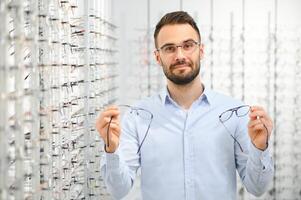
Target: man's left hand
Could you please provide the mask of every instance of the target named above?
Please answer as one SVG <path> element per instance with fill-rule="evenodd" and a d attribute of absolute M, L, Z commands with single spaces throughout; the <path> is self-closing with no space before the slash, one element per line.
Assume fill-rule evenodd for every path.
<path fill-rule="evenodd" d="M 264 150 L 268 147 L 268 141 L 270 137 L 273 127 L 273 123 L 271 119 L 263 108 L 259 106 L 251 106 L 250 112 L 249 114 L 250 120 L 248 124 L 248 132 L 252 142 L 255 146 L 257 148 L 263 151 Z"/>

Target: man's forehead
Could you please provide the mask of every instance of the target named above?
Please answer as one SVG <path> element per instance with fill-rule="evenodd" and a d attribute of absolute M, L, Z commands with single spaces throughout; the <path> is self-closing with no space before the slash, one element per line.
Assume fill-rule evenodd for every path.
<path fill-rule="evenodd" d="M 189 39 L 198 40 L 198 35 L 196 31 L 197 30 L 194 30 L 192 26 L 188 24 L 177 24 L 173 25 L 166 25 L 162 27 L 158 35 L 157 40 L 159 46 L 168 43 L 179 43 Z"/>

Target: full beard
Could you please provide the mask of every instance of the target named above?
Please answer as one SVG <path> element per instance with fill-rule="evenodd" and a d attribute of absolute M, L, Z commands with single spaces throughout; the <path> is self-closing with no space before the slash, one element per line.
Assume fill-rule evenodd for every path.
<path fill-rule="evenodd" d="M 200 60 L 198 63 L 197 61 L 194 68 L 192 63 L 188 63 L 184 61 L 180 61 L 167 67 L 161 60 L 162 66 L 163 64 L 163 69 L 164 73 L 168 80 L 169 80 L 175 84 L 178 85 L 184 85 L 188 84 L 194 80 L 199 74 L 200 70 Z M 190 67 L 191 69 L 191 71 L 185 74 L 180 73 L 178 74 L 177 74 L 173 72 L 178 65 L 186 65 Z"/>

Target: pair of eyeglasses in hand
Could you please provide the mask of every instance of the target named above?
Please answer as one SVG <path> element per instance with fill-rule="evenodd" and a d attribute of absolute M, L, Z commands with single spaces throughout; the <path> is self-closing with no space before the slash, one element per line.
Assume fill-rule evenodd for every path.
<path fill-rule="evenodd" d="M 226 122 L 233 116 L 233 113 L 235 113 L 235 116 L 238 117 L 243 117 L 247 115 L 250 111 L 251 110 L 251 106 L 247 105 L 240 105 L 242 106 L 235 107 L 227 110 L 220 114 L 219 117 L 220 122 L 221 122 L 227 131 L 237 144 L 238 144 L 241 151 L 244 152 L 242 147 L 240 143 L 238 141 L 231 133 L 226 126 L 225 123 Z M 265 124 L 262 125 L 265 127 L 267 134 L 267 138 L 266 140 L 268 146 L 268 136 L 269 138 L 268 130 Z"/>
<path fill-rule="evenodd" d="M 153 114 L 149 111 L 145 109 L 128 105 L 124 104 L 120 104 L 122 105 L 116 105 L 119 107 L 124 108 L 127 110 L 129 110 L 129 114 L 135 115 L 135 116 L 139 117 L 144 120 L 149 121 L 149 123 L 143 138 L 141 143 L 138 148 L 137 153 L 138 154 L 139 154 L 142 146 L 147 136 L 152 122 L 153 116 Z M 107 131 L 107 147 L 109 147 L 110 143 L 109 144 L 110 138 L 110 133 L 109 135 L 110 125 L 112 120 L 112 116 L 111 119 L 110 119 Z"/>

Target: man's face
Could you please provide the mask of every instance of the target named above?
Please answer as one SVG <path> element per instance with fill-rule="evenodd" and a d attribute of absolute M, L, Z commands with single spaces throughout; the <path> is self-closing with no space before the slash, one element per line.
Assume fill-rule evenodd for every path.
<path fill-rule="evenodd" d="M 198 75 L 200 70 L 200 61 L 203 56 L 203 45 L 195 45 L 192 51 L 186 50 L 190 48 L 185 48 L 189 42 L 200 42 L 197 32 L 188 24 L 177 24 L 175 25 L 167 25 L 162 27 L 157 37 L 157 46 L 160 51 L 155 51 L 155 56 L 157 61 L 162 67 L 165 75 L 169 80 L 175 84 L 180 85 L 185 85 L 189 83 L 195 79 Z M 182 47 L 176 47 L 175 51 L 170 50 L 169 45 L 175 44 L 177 46 L 182 45 Z M 168 52 L 161 48 L 168 47 Z M 182 48 L 184 44 L 184 49 Z"/>

